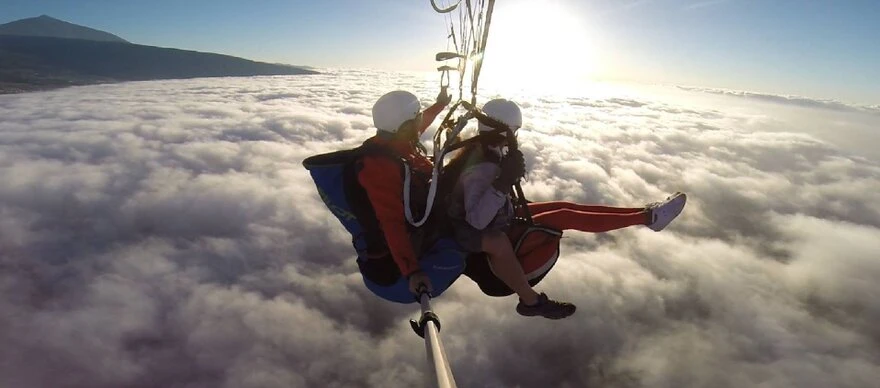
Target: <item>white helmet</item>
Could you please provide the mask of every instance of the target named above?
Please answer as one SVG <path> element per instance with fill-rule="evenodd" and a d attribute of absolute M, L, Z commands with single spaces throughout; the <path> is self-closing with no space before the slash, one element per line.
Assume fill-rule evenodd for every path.
<path fill-rule="evenodd" d="M 387 93 L 379 98 L 372 108 L 372 114 L 374 125 L 378 130 L 394 133 L 398 131 L 402 124 L 417 117 L 421 110 L 421 105 L 419 99 L 411 93 L 406 91 L 398 90 Z"/>
<path fill-rule="evenodd" d="M 522 114 L 518 105 L 512 101 L 500 98 L 491 100 L 484 104 L 482 110 L 484 114 L 508 126 L 514 131 L 518 130 L 522 125 Z M 480 132 L 492 131 L 496 129 L 480 122 L 479 127 Z"/>

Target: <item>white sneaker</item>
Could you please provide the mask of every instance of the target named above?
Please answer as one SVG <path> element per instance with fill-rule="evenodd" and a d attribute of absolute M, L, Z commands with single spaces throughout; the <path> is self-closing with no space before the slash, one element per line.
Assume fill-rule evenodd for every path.
<path fill-rule="evenodd" d="M 646 226 L 655 231 L 661 231 L 673 221 L 682 211 L 686 203 L 687 197 L 685 193 L 677 192 L 666 198 L 666 200 L 649 204 L 646 207 L 650 212 L 651 223 Z"/>

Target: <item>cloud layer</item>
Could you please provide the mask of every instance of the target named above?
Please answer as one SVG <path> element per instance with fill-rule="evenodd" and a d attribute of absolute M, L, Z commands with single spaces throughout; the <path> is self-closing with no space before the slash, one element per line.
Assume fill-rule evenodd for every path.
<path fill-rule="evenodd" d="M 427 104 L 436 93 L 436 80 L 412 74 L 338 71 L 319 76 L 238 78 L 147 82 L 81 87 L 42 93 L 0 96 L 0 354 L 0 385 L 22 387 L 285 387 L 298 386 L 359 387 L 423 386 L 427 372 L 423 345 L 406 323 L 418 310 L 380 301 L 363 288 L 346 233 L 321 203 L 300 161 L 312 154 L 354 146 L 371 135 L 371 103 L 386 91 L 402 88 L 414 91 Z M 444 324 L 442 334 L 459 386 L 522 387 L 566 386 L 653 387 L 679 386 L 868 387 L 880 378 L 879 248 L 880 234 L 880 162 L 856 147 L 862 133 L 840 124 L 841 115 L 809 107 L 813 122 L 835 127 L 842 144 L 802 131 L 795 117 L 766 102 L 746 109 L 692 104 L 650 93 L 611 91 L 589 94 L 541 94 L 501 89 L 485 93 L 513 98 L 525 108 L 526 128 L 520 134 L 530 172 L 524 190 L 532 200 L 563 200 L 631 206 L 657 200 L 678 189 L 689 193 L 689 207 L 671 228 L 659 234 L 637 227 L 598 235 L 567 231 L 561 260 L 539 289 L 579 305 L 578 314 L 562 322 L 522 318 L 514 313 L 515 298 L 488 298 L 464 278 L 434 304 Z"/>
<path fill-rule="evenodd" d="M 747 98 L 760 100 L 770 102 L 800 106 L 810 108 L 820 108 L 852 112 L 862 112 L 880 115 L 880 106 L 873 105 L 869 106 L 865 105 L 857 105 L 849 104 L 834 100 L 809 98 L 799 96 L 781 95 L 724 89 L 678 86 L 682 90 L 692 91 Z"/>

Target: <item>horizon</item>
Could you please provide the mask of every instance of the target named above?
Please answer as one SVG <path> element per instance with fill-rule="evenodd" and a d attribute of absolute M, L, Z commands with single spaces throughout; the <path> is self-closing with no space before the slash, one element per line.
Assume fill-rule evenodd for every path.
<path fill-rule="evenodd" d="M 870 43 L 880 40 L 880 29 L 870 15 L 880 15 L 880 4 L 860 0 L 843 4 L 804 4 L 790 0 L 765 5 L 743 0 L 637 0 L 624 3 L 601 0 L 579 3 L 572 0 L 555 0 L 536 4 L 523 1 L 497 3 L 487 50 L 484 72 L 503 81 L 530 84 L 562 84 L 574 79 L 693 86 L 835 100 L 862 105 L 880 105 L 880 46 Z M 443 16 L 434 12 L 427 0 L 400 5 L 390 1 L 367 3 L 345 0 L 304 5 L 271 0 L 257 6 L 224 2 L 158 2 L 149 4 L 12 0 L 8 3 L 0 24 L 42 15 L 111 33 L 137 44 L 225 54 L 265 62 L 324 68 L 355 68 L 400 71 L 431 71 L 436 65 L 432 55 L 446 47 Z"/>

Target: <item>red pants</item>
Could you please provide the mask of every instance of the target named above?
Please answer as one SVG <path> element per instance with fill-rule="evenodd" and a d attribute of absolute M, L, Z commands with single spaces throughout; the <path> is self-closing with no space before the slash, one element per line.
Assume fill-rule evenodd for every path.
<path fill-rule="evenodd" d="M 643 208 L 623 208 L 593 205 L 585 205 L 568 202 L 555 201 L 552 202 L 529 203 L 528 207 L 535 223 L 545 225 L 558 230 L 576 230 L 584 232 L 596 233 L 605 232 L 635 225 L 645 225 L 647 221 L 647 211 Z"/>

